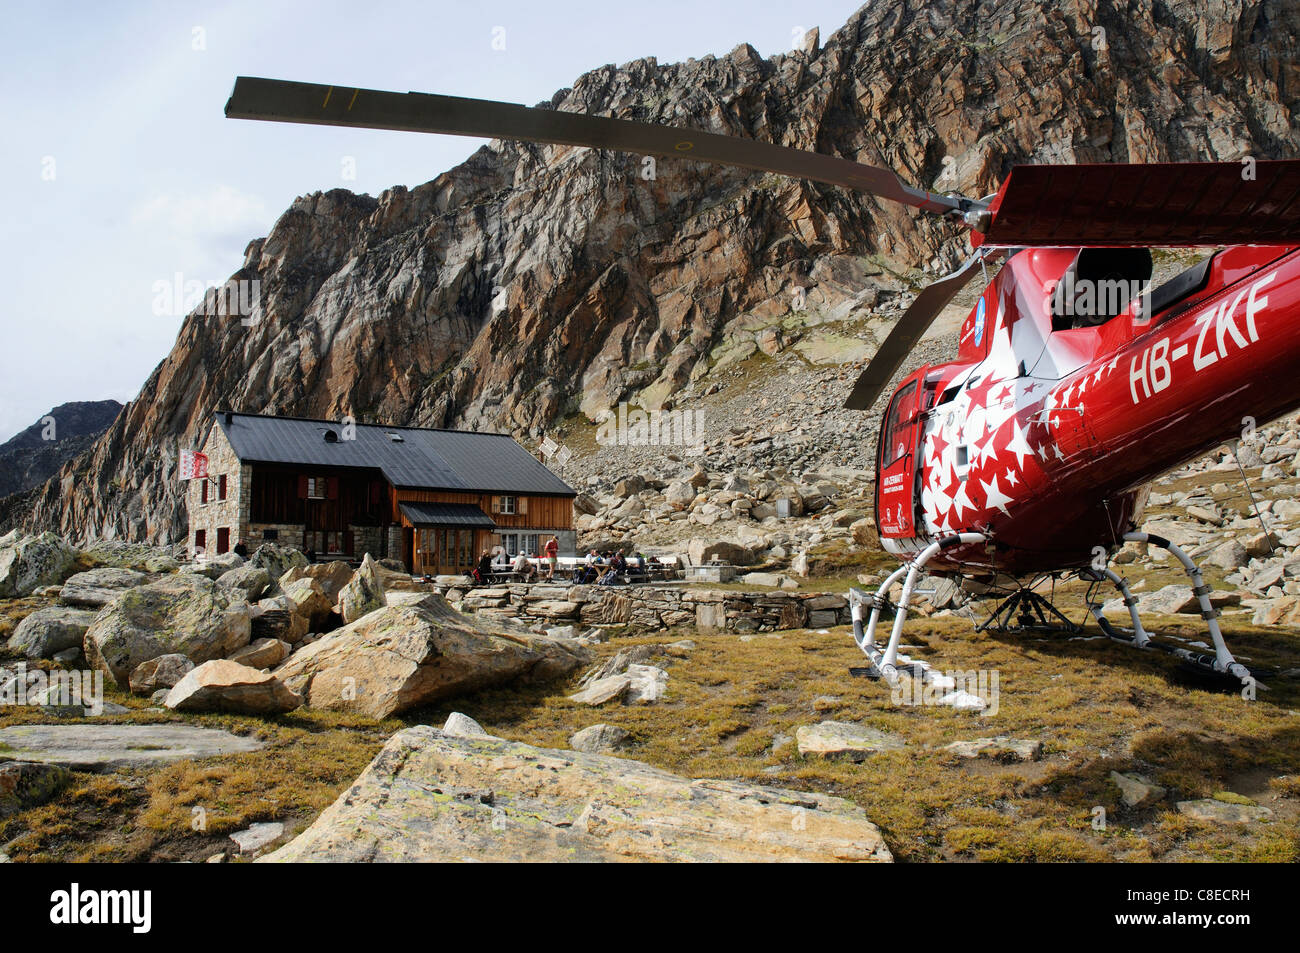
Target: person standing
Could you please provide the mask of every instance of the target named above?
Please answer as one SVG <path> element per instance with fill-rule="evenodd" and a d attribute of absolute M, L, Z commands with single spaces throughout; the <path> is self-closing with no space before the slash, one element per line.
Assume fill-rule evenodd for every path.
<path fill-rule="evenodd" d="M 548 580 L 554 578 L 555 573 L 558 563 L 558 538 L 553 535 L 545 544 L 544 551 L 548 566 Z"/>

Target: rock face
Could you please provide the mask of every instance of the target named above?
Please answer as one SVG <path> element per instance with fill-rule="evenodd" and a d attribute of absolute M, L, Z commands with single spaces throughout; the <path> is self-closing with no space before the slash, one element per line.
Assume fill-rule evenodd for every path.
<path fill-rule="evenodd" d="M 877 256 L 892 271 L 947 268 L 966 248 L 951 226 L 853 192 L 748 171 L 658 159 L 653 178 L 643 178 L 640 156 L 496 141 L 456 168 L 415 189 L 393 188 L 374 198 L 337 190 L 299 198 L 265 237 L 250 243 L 236 279 L 261 281 L 260 319 L 244 328 L 192 314 L 183 323 L 174 348 L 77 468 L 69 465 L 38 491 L 28 523 L 65 532 L 163 540 L 179 537 L 186 523 L 175 463 L 178 449 L 199 442 L 215 408 L 333 418 L 361 407 L 376 420 L 434 426 L 490 425 L 534 434 L 563 414 L 611 408 L 624 398 L 648 407 L 689 384 L 698 367 L 780 346 L 802 328 L 801 318 L 850 309 L 885 286 L 867 276 L 864 256 Z M 822 43 L 764 59 L 745 42 L 727 55 L 668 65 L 645 59 L 591 71 L 550 99 L 555 109 L 609 114 L 736 134 L 885 164 L 919 187 L 988 195 L 1014 162 L 1272 158 L 1300 154 L 1294 79 L 1300 12 L 1287 0 L 1224 1 L 1208 19 L 1200 0 L 1166 0 L 1155 17 L 1117 6 L 1013 0 L 991 6 L 944 0 L 878 0 L 865 6 Z M 804 312 L 791 308 L 796 287 L 804 289 Z M 1100 50 L 1091 41 L 1099 27 L 1109 40 Z"/>
<path fill-rule="evenodd" d="M 106 672 L 119 685 L 127 685 L 131 672 L 144 661 L 166 654 L 183 654 L 197 663 L 226 656 L 249 642 L 251 630 L 250 611 L 246 603 L 233 601 L 227 592 L 209 579 L 192 573 L 179 573 L 152 584 L 127 590 L 100 613 L 87 631 L 84 644 L 88 663 Z"/>
<path fill-rule="evenodd" d="M 223 712 L 264 715 L 288 712 L 303 705 L 301 696 L 289 689 L 276 677 L 230 660 L 213 660 L 198 666 L 183 677 L 169 692 L 164 702 L 164 707 L 183 712 Z"/>
<path fill-rule="evenodd" d="M 11 651 L 21 653 L 30 659 L 51 658 L 58 652 L 82 646 L 85 633 L 95 618 L 95 613 L 87 610 L 58 606 L 49 606 L 32 612 L 19 623 L 7 644 Z"/>
<path fill-rule="evenodd" d="M 521 632 L 507 632 L 485 620 L 457 613 L 443 602 L 437 607 L 390 606 L 379 609 L 299 650 L 274 674 L 303 696 L 310 707 L 355 711 L 382 718 L 415 706 L 520 679 L 544 680 L 569 675 L 591 659 L 588 650 L 574 643 Z"/>
<path fill-rule="evenodd" d="M 122 409 L 122 405 L 114 400 L 70 402 L 58 406 L 0 446 L 0 498 L 38 486 L 58 472 L 63 465 L 90 448 L 98 436 L 103 433 Z"/>
<path fill-rule="evenodd" d="M 843 861 L 887 861 L 893 859 L 878 830 L 858 806 L 842 799 L 729 781 L 691 780 L 641 764 L 603 755 L 544 749 L 491 737 L 452 737 L 424 725 L 397 732 L 352 786 L 304 832 L 265 860 L 286 862 L 473 861 L 755 861 L 766 860 Z"/>

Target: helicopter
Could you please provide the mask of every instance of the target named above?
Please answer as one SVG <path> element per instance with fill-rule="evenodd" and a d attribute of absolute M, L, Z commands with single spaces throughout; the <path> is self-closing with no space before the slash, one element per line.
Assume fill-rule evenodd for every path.
<path fill-rule="evenodd" d="M 850 589 L 853 637 L 871 665 L 861 673 L 896 684 L 903 674 L 934 681 L 943 677 L 898 653 L 908 607 L 922 571 L 1010 592 L 987 622 L 1005 630 L 1077 627 L 1036 590 L 1039 582 L 1069 577 L 1118 588 L 1133 628 L 1111 625 L 1089 593 L 1088 606 L 1106 636 L 1137 648 L 1163 648 L 1191 666 L 1252 685 L 1255 676 L 1228 651 L 1201 569 L 1174 541 L 1139 531 L 1151 482 L 1162 474 L 1237 438 L 1245 418 L 1266 423 L 1300 405 L 1300 160 L 1127 164 L 1015 165 L 994 194 L 973 197 L 909 187 L 891 170 L 778 144 L 692 129 L 506 103 L 415 92 L 403 93 L 240 76 L 224 111 L 229 118 L 373 128 L 579 146 L 708 162 L 801 178 L 868 193 L 939 216 L 968 231 L 971 254 L 956 270 L 921 289 L 857 379 L 844 406 L 869 411 L 943 310 L 978 275 L 986 285 L 959 329 L 956 359 L 907 372 L 886 404 L 877 445 L 875 515 L 881 545 L 902 561 L 874 593 Z M 1108 562 L 1127 541 L 1166 549 L 1187 571 L 1213 644 L 1212 654 L 1154 641 L 1142 625 L 1131 589 Z M 1153 289 L 1153 247 L 1215 248 L 1208 257 Z M 877 644 L 874 633 L 884 609 L 894 610 L 888 643 Z M 901 581 L 901 598 L 894 604 L 887 595 Z"/>

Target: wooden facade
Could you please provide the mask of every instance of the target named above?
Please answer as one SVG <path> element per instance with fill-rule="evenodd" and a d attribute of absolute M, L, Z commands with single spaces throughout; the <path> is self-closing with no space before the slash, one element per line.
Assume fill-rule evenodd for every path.
<path fill-rule="evenodd" d="M 522 550 L 537 553 L 551 533 L 571 529 L 573 522 L 573 498 L 555 496 L 513 495 L 513 505 L 507 505 L 501 494 L 441 491 L 390 487 L 390 514 L 403 528 L 403 559 L 415 574 L 457 574 L 471 571 L 484 551 L 491 553 L 503 545 L 512 553 Z M 463 504 L 475 506 L 497 524 L 496 530 L 455 527 L 417 527 L 399 510 L 402 502 Z M 502 511 L 508 507 L 517 511 L 512 513 Z"/>

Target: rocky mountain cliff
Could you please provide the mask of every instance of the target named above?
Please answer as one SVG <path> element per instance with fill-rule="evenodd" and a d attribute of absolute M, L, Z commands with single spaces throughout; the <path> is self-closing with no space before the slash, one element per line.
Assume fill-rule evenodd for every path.
<path fill-rule="evenodd" d="M 63 465 L 90 447 L 98 436 L 106 430 L 124 406 L 115 400 L 67 402 L 56 407 L 0 446 L 0 498 L 36 487 L 58 472 Z"/>
<path fill-rule="evenodd" d="M 639 156 L 494 141 L 460 166 L 415 189 L 393 188 L 374 198 L 339 190 L 300 197 L 264 238 L 251 242 L 236 279 L 260 279 L 263 305 L 257 322 L 193 314 L 184 321 L 174 348 L 91 452 L 42 487 L 27 524 L 68 534 L 173 541 L 184 533 L 185 513 L 175 469 L 178 449 L 197 445 L 214 408 L 507 431 L 530 437 L 578 410 L 591 415 L 624 399 L 648 407 L 680 401 L 706 389 L 720 348 L 741 332 L 765 335 L 766 352 L 780 351 L 798 287 L 808 290 L 793 327 L 814 327 L 828 314 L 868 313 L 886 299 L 960 259 L 966 242 L 943 224 L 844 190 L 662 158 L 650 180 Z M 551 98 L 551 108 L 655 121 L 768 140 L 892 167 L 911 183 L 986 195 L 1016 161 L 1151 161 L 1300 155 L 1298 45 L 1300 10 L 1288 0 L 1073 0 L 873 0 L 821 46 L 811 35 L 804 49 L 765 59 L 744 43 L 726 56 L 663 66 L 650 59 L 594 70 Z"/>

